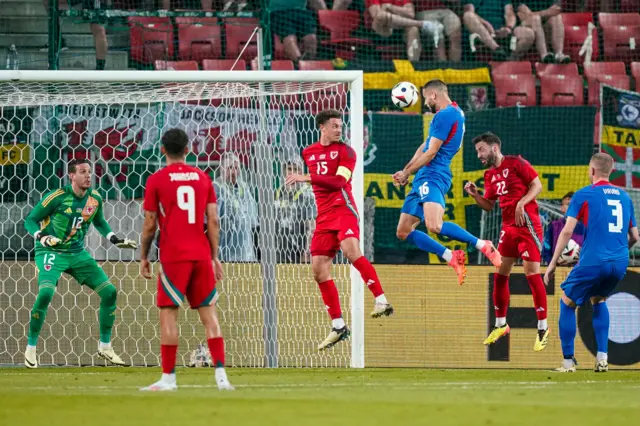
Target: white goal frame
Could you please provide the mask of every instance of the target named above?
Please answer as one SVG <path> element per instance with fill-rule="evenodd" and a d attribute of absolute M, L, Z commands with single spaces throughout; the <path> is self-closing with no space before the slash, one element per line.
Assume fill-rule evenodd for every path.
<path fill-rule="evenodd" d="M 13 70 L 0 72 L 0 83 L 5 84 L 14 82 L 19 83 L 195 83 L 255 83 L 259 84 L 274 83 L 348 83 L 350 93 L 348 101 L 350 114 L 349 124 L 350 144 L 357 154 L 357 161 L 352 180 L 353 193 L 359 213 L 364 214 L 364 174 L 363 157 L 364 151 L 363 128 L 363 71 L 357 71 L 69 71 L 30 71 Z M 365 368 L 364 346 L 364 283 L 358 272 L 352 265 L 350 269 L 351 289 L 351 368 Z M 267 323 L 274 315 L 265 311 L 265 323 L 264 332 L 268 334 L 270 328 L 274 334 L 277 327 L 269 327 Z M 277 347 L 266 367 L 278 367 Z M 269 279 L 275 285 L 275 276 L 267 277 L 268 271 L 263 273 L 263 285 L 267 290 Z M 360 246 L 364 253 L 364 239 L 363 220 L 359 223 L 361 239 Z M 270 358 L 269 353 L 273 351 L 265 338 L 265 349 L 266 359 Z M 268 295 L 263 298 L 263 306 L 270 300 L 275 302 L 275 296 L 270 299 Z M 259 110 L 265 108 L 265 103 L 259 100 Z M 316 297 L 321 298 L 319 290 Z M 271 292 L 275 291 L 275 287 L 271 287 Z"/>

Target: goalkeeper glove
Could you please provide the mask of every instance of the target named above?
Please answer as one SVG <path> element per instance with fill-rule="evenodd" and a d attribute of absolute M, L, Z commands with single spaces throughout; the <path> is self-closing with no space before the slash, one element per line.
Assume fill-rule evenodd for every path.
<path fill-rule="evenodd" d="M 42 232 L 38 231 L 34 236 L 44 247 L 53 247 L 61 243 L 61 239 L 58 238 L 54 236 L 48 235 L 42 235 Z"/>
<path fill-rule="evenodd" d="M 110 236 L 110 242 L 118 247 L 118 248 L 122 249 L 124 248 L 135 249 L 139 246 L 138 245 L 134 240 L 128 239 L 123 239 L 119 238 L 115 235 Z"/>

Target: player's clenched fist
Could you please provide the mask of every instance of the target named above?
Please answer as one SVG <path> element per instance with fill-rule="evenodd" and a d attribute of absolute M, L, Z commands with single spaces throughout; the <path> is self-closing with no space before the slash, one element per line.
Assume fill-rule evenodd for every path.
<path fill-rule="evenodd" d="M 292 173 L 287 176 L 285 180 L 286 185 L 294 185 L 295 183 L 302 182 L 309 182 L 311 181 L 310 177 L 311 176 L 294 173 Z"/>
<path fill-rule="evenodd" d="M 469 195 L 474 196 L 478 194 L 478 190 L 477 186 L 472 182 L 470 181 L 465 184 L 464 189 Z"/>
<path fill-rule="evenodd" d="M 56 246 L 62 242 L 59 238 L 52 236 L 48 235 L 40 238 L 40 243 L 45 247 L 52 247 Z"/>
<path fill-rule="evenodd" d="M 223 269 L 222 264 L 219 259 L 217 259 L 217 258 L 213 260 L 213 265 L 216 281 L 221 281 L 224 277 Z"/>
<path fill-rule="evenodd" d="M 394 184 L 401 186 L 406 186 L 408 183 L 408 177 L 405 171 L 403 170 L 397 172 L 392 175 L 393 181 L 394 179 Z"/>
<path fill-rule="evenodd" d="M 151 265 L 148 259 L 141 259 L 140 262 L 140 274 L 146 279 L 150 279 L 152 278 Z"/>

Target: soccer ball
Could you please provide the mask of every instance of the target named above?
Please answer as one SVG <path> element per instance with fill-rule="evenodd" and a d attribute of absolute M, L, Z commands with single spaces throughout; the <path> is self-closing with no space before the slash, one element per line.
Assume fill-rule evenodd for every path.
<path fill-rule="evenodd" d="M 400 82 L 394 86 L 391 92 L 391 97 L 394 105 L 400 108 L 407 108 L 415 105 L 419 98 L 418 90 L 415 85 L 409 82 Z"/>
<path fill-rule="evenodd" d="M 559 259 L 559 264 L 564 265 L 572 265 L 578 262 L 579 255 L 580 251 L 580 247 L 572 238 L 563 251 Z"/>

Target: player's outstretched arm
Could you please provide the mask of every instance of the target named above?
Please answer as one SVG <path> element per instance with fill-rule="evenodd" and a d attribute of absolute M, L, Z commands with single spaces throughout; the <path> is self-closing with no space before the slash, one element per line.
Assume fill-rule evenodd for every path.
<path fill-rule="evenodd" d="M 578 221 L 575 217 L 569 216 L 566 218 L 566 222 L 558 238 L 553 256 L 549 264 L 545 274 L 544 279 L 545 285 L 548 285 L 552 278 L 556 268 L 557 262 L 572 236 Z"/>
<path fill-rule="evenodd" d="M 140 267 L 142 276 L 148 279 L 152 278 L 151 269 L 148 257 L 150 250 L 157 228 L 157 212 L 145 211 L 145 218 L 144 220 L 141 238 L 141 262 Z"/>
<path fill-rule="evenodd" d="M 218 212 L 216 203 L 208 203 L 206 211 L 207 213 L 207 236 L 209 240 L 214 268 L 215 276 L 218 281 L 223 279 L 223 274 L 222 265 L 218 257 L 219 249 L 219 236 L 220 226 Z"/>
<path fill-rule="evenodd" d="M 104 237 L 108 239 L 111 243 L 115 245 L 119 248 L 125 248 L 136 249 L 138 245 L 135 241 L 127 238 L 123 239 L 115 235 L 104 216 L 102 201 L 99 205 L 92 223 L 98 232 Z"/>
<path fill-rule="evenodd" d="M 53 235 L 48 235 L 46 231 L 41 229 L 40 224 L 42 221 L 54 214 L 63 193 L 62 189 L 50 193 L 41 200 L 27 216 L 25 219 L 25 229 L 37 240 L 39 240 L 42 245 L 48 247 L 52 247 L 60 243 L 60 239 Z"/>

